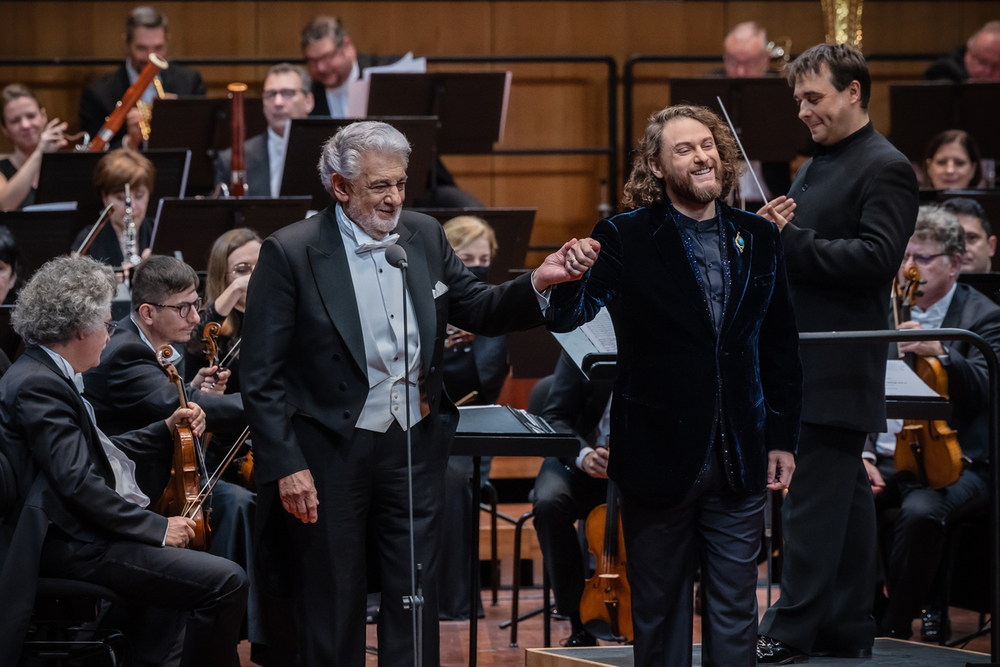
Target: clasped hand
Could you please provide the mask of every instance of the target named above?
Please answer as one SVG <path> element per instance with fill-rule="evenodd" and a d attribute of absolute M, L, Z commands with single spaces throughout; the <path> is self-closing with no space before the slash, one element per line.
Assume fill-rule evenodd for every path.
<path fill-rule="evenodd" d="M 596 262 L 601 246 L 599 242 L 590 238 L 578 240 L 574 238 L 564 244 L 558 251 L 547 256 L 543 263 L 532 273 L 532 282 L 536 290 L 540 292 L 555 284 L 576 280 L 583 276 Z"/>

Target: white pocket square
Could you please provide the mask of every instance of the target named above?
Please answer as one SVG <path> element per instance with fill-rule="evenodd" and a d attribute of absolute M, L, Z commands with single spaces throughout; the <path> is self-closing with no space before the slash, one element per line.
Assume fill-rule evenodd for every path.
<path fill-rule="evenodd" d="M 432 298 L 436 299 L 444 294 L 449 291 L 449 286 L 445 284 L 438 280 L 432 291 Z"/>

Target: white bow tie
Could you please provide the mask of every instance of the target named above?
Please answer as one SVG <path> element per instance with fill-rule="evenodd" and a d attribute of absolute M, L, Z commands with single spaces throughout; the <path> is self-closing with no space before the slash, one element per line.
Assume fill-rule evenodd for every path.
<path fill-rule="evenodd" d="M 360 254 L 378 249 L 384 249 L 395 244 L 399 237 L 399 234 L 392 234 L 379 241 L 366 242 L 360 244 L 356 251 L 358 255 Z"/>

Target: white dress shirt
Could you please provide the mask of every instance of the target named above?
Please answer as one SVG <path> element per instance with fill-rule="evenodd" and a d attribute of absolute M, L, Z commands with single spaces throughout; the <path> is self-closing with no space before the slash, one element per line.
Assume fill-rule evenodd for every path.
<path fill-rule="evenodd" d="M 76 372 L 65 358 L 42 345 L 43 350 L 51 357 L 65 377 L 73 381 L 76 388 L 80 393 L 90 419 L 98 433 L 101 445 L 108 459 L 115 477 L 115 491 L 123 498 L 143 508 L 148 507 L 150 500 L 140 489 L 135 478 L 135 464 L 98 428 L 92 405 L 83 397 L 84 387 L 82 374 Z"/>
<path fill-rule="evenodd" d="M 405 305 L 408 322 L 407 346 L 410 364 L 408 372 L 404 372 L 403 309 L 401 272 L 387 263 L 384 247 L 359 251 L 361 245 L 376 242 L 345 214 L 341 206 L 336 204 L 336 217 L 344 243 L 352 278 L 364 338 L 369 394 L 357 423 L 357 428 L 384 433 L 394 421 L 406 430 L 405 377 L 410 383 L 410 423 L 415 424 L 428 414 L 428 406 L 421 399 L 419 383 L 421 347 L 417 322 L 409 293 Z M 392 234 L 385 239 L 389 245 L 399 236 Z"/>
<path fill-rule="evenodd" d="M 277 198 L 280 192 L 287 145 L 287 138 L 289 133 L 287 124 L 284 136 L 280 136 L 269 127 L 267 129 L 267 144 L 269 165 L 270 191 L 271 198 Z"/>
<path fill-rule="evenodd" d="M 577 468 L 583 470 L 583 462 L 586 456 L 598 447 L 608 448 L 609 445 L 608 438 L 610 431 L 610 411 L 612 402 L 611 397 L 609 397 L 598 426 L 598 434 L 593 447 L 587 446 L 581 448 L 575 462 Z"/>
<path fill-rule="evenodd" d="M 334 89 L 325 89 L 326 98 L 330 111 L 331 118 L 344 118 L 348 117 L 348 88 L 350 84 L 360 79 L 361 73 L 356 59 L 352 66 L 351 72 L 348 78 L 341 86 Z"/>

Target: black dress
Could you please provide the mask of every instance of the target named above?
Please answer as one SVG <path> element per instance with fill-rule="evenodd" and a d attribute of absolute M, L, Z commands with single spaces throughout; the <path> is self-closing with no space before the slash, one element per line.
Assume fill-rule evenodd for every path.
<path fill-rule="evenodd" d="M 15 175 L 18 169 L 9 158 L 0 159 L 0 173 L 9 180 Z M 36 194 L 36 190 L 33 186 L 24 198 L 16 208 L 18 210 L 22 209 L 35 203 Z"/>
<path fill-rule="evenodd" d="M 97 235 L 86 254 L 89 256 L 113 267 L 120 267 L 124 261 L 124 257 L 115 230 L 109 221 Z M 137 231 L 137 244 L 140 254 L 150 246 L 154 221 L 147 216 L 140 224 Z M 86 227 L 79 232 L 72 245 L 71 251 L 78 249 L 89 233 L 90 227 Z"/>

